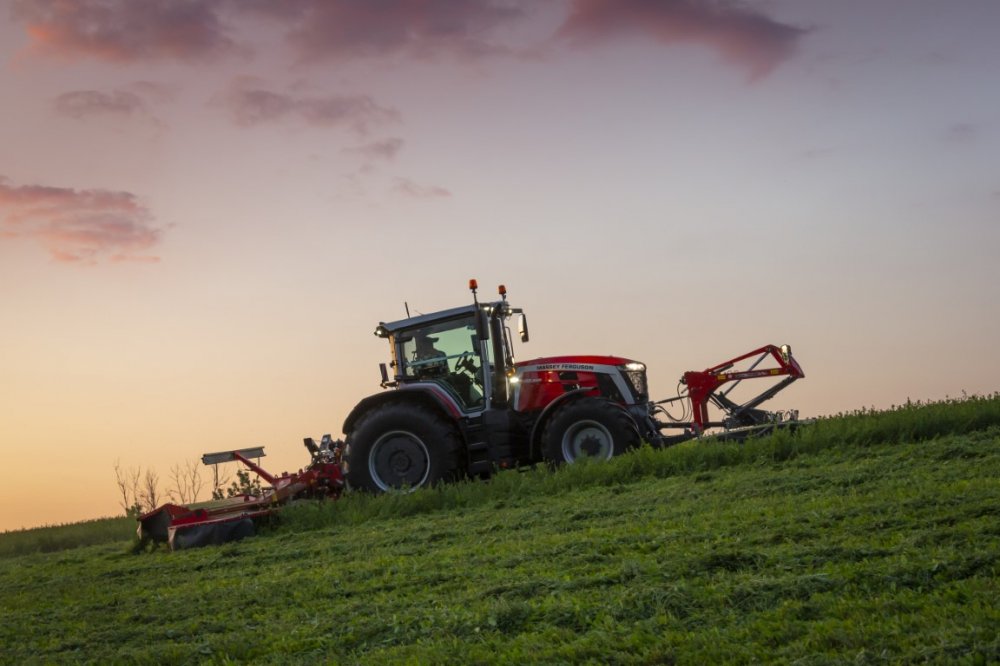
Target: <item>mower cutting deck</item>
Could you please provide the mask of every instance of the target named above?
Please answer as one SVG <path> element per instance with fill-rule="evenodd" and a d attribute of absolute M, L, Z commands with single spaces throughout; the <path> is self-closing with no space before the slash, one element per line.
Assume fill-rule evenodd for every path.
<path fill-rule="evenodd" d="M 292 500 L 308 498 L 339 497 L 344 485 L 340 467 L 341 442 L 333 440 L 326 434 L 318 446 L 312 438 L 305 438 L 304 443 L 313 458 L 306 468 L 292 474 L 272 475 L 250 459 L 263 456 L 263 447 L 205 454 L 202 459 L 204 464 L 211 465 L 234 461 L 241 462 L 270 485 L 260 495 L 242 494 L 230 498 L 184 506 L 171 503 L 165 504 L 139 517 L 138 535 L 141 543 L 166 543 L 174 550 L 224 543 L 253 535 L 259 522 L 268 518 L 282 505 Z"/>

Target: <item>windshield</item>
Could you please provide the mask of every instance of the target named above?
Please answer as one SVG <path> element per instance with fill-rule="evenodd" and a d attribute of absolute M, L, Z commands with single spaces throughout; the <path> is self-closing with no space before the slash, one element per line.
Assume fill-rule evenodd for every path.
<path fill-rule="evenodd" d="M 397 337 L 400 354 L 400 363 L 403 376 L 410 379 L 437 381 L 450 388 L 467 407 L 481 406 L 483 402 L 483 374 L 481 368 L 480 348 L 473 317 L 465 317 L 400 332 Z"/>

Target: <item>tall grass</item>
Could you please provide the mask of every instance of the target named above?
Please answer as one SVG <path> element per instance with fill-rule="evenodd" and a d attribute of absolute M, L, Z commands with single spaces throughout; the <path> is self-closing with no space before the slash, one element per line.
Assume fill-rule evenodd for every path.
<path fill-rule="evenodd" d="M 943 436 L 1000 428 L 1000 392 L 985 396 L 971 396 L 934 402 L 908 402 L 885 410 L 864 409 L 823 418 L 813 424 L 740 443 L 701 440 L 662 450 L 644 447 L 604 463 L 580 463 L 551 472 L 545 467 L 499 473 L 488 482 L 468 481 L 405 494 L 392 494 L 378 497 L 355 492 L 336 502 L 296 504 L 282 511 L 279 529 L 295 531 L 325 528 L 336 525 L 354 525 L 373 520 L 495 503 L 498 507 L 519 502 L 523 497 L 554 495 L 587 487 L 611 486 L 632 483 L 647 478 L 660 478 L 705 473 L 728 466 L 777 462 L 832 448 L 851 449 L 881 444 L 916 443 Z M 0 557 L 51 552 L 104 543 L 129 542 L 135 534 L 135 520 L 121 516 L 71 524 L 0 533 Z"/>
<path fill-rule="evenodd" d="M 19 530 L 0 533 L 0 557 L 12 557 L 29 554 L 54 552 L 92 545 L 117 542 L 127 542 L 135 535 L 136 523 L 134 518 L 122 516 L 115 518 L 105 518 L 76 523 Z"/>
<path fill-rule="evenodd" d="M 519 501 L 520 497 L 553 495 L 588 487 L 609 486 L 631 483 L 647 478 L 662 478 L 707 472 L 729 466 L 781 462 L 803 455 L 833 448 L 852 449 L 880 444 L 918 443 L 946 435 L 959 435 L 987 429 L 1000 429 L 1000 392 L 985 396 L 970 396 L 933 402 L 908 402 L 885 410 L 864 409 L 820 419 L 811 424 L 739 443 L 707 440 L 689 442 L 673 448 L 657 450 L 647 446 L 606 462 L 592 463 L 585 461 L 550 472 L 545 467 L 500 473 L 487 482 L 473 481 L 444 485 L 407 494 L 399 493 L 375 497 L 360 493 L 351 494 L 336 502 L 301 504 L 286 508 L 281 515 L 281 528 L 296 531 L 362 523 L 367 521 L 482 505 L 494 501 L 498 506 Z"/>

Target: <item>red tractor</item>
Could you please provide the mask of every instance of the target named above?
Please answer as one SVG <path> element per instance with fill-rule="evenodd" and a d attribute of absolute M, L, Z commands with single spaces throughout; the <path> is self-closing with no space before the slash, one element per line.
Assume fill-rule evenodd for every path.
<path fill-rule="evenodd" d="M 515 363 L 509 322 L 515 318 L 521 343 L 529 340 L 524 312 L 507 304 L 505 287 L 499 287 L 500 301 L 480 303 L 472 280 L 473 304 L 378 325 L 375 334 L 389 341 L 393 361 L 381 364 L 382 387 L 395 389 L 367 397 L 355 407 L 345 421 L 346 443 L 325 436 L 319 446 L 310 437 L 303 440 L 311 455 L 310 465 L 291 474 L 271 475 L 253 461 L 264 455 L 262 447 L 204 454 L 205 465 L 239 461 L 269 484 L 260 495 L 242 494 L 222 500 L 184 506 L 168 503 L 138 517 L 139 543 L 166 542 L 173 550 L 229 541 L 254 533 L 256 523 L 269 517 L 281 505 L 301 498 L 340 497 L 345 478 L 352 487 L 376 492 L 421 487 L 466 476 L 485 477 L 500 469 L 542 462 L 558 465 L 586 457 L 606 459 L 646 442 L 662 447 L 713 432 L 739 437 L 797 423 L 797 412 L 765 412 L 758 405 L 804 374 L 787 347 L 766 346 L 700 372 L 685 372 L 676 397 L 651 403 L 648 397 L 645 364 L 617 356 L 556 356 Z M 746 378 L 784 378 L 754 398 L 738 404 L 728 396 L 734 386 Z M 686 407 L 679 418 L 672 418 L 663 405 L 679 401 Z M 709 402 L 725 415 L 720 421 L 709 420 Z M 666 436 L 660 431 L 676 428 L 676 435 Z"/>
<path fill-rule="evenodd" d="M 720 429 L 723 434 L 742 435 L 796 422 L 796 412 L 769 413 L 757 406 L 804 374 L 787 346 L 767 346 L 700 372 L 685 372 L 677 397 L 652 403 L 648 397 L 645 364 L 627 358 L 595 355 L 539 358 L 515 363 L 510 322 L 514 318 L 521 343 L 528 341 L 527 321 L 521 309 L 509 306 L 504 285 L 499 287 L 500 301 L 479 303 L 476 282 L 471 280 L 473 304 L 378 325 L 374 334 L 389 341 L 392 360 L 381 368 L 383 392 L 365 398 L 351 411 L 344 424 L 343 471 L 350 487 L 378 492 L 401 488 L 416 488 L 467 476 L 486 477 L 496 470 L 546 461 L 551 464 L 571 463 L 582 457 L 608 459 L 645 442 L 661 447 L 703 435 L 707 429 Z M 737 405 L 721 387 L 758 377 L 783 377 L 782 381 L 752 399 Z M 690 400 L 690 420 L 670 418 L 664 404 Z M 721 421 L 708 420 L 709 402 L 725 414 Z M 660 431 L 675 428 L 678 434 L 667 436 Z"/>

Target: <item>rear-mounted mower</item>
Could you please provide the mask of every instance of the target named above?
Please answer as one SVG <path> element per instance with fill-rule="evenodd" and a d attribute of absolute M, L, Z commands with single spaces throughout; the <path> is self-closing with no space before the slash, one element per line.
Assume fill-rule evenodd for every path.
<path fill-rule="evenodd" d="M 514 322 L 520 343 L 529 342 L 526 314 L 508 303 L 506 288 L 500 285 L 498 301 L 478 302 L 476 280 L 470 280 L 472 304 L 377 325 L 375 335 L 388 341 L 391 360 L 380 365 L 382 391 L 359 401 L 343 424 L 344 446 L 325 437 L 322 447 L 306 442 L 312 454 L 312 464 L 295 474 L 272 477 L 250 460 L 254 455 L 238 451 L 205 455 L 206 465 L 232 460 L 242 462 L 272 486 L 259 497 L 249 496 L 189 507 L 168 504 L 140 518 L 140 536 L 179 548 L 231 540 L 251 530 L 253 521 L 269 516 L 278 505 L 303 496 L 338 496 L 342 486 L 376 492 L 417 488 L 466 477 L 487 478 L 498 470 L 545 462 L 556 466 L 585 457 L 608 459 L 646 442 L 657 448 L 704 436 L 740 438 L 799 423 L 797 411 L 771 412 L 760 409 L 761 404 L 804 375 L 789 346 L 767 345 L 701 371 L 684 372 L 676 397 L 655 401 L 649 400 L 645 364 L 625 357 L 596 355 L 561 355 L 514 362 Z M 755 397 L 737 402 L 730 394 L 744 379 L 779 379 Z M 675 402 L 684 407 L 676 418 L 667 409 Z M 708 412 L 710 405 L 722 414 L 713 420 Z"/>
<path fill-rule="evenodd" d="M 168 543 L 173 550 L 222 543 L 235 540 L 254 534 L 258 523 L 269 518 L 279 506 L 295 499 L 338 498 L 344 486 L 340 465 L 340 443 L 326 434 L 318 446 L 312 438 L 306 438 L 304 442 L 311 455 L 310 465 L 292 474 L 271 475 L 253 461 L 265 455 L 262 447 L 204 454 L 202 460 L 206 466 L 234 461 L 242 463 L 269 485 L 260 495 L 240 494 L 224 499 L 185 506 L 168 503 L 139 517 L 138 535 L 141 543 Z"/>

